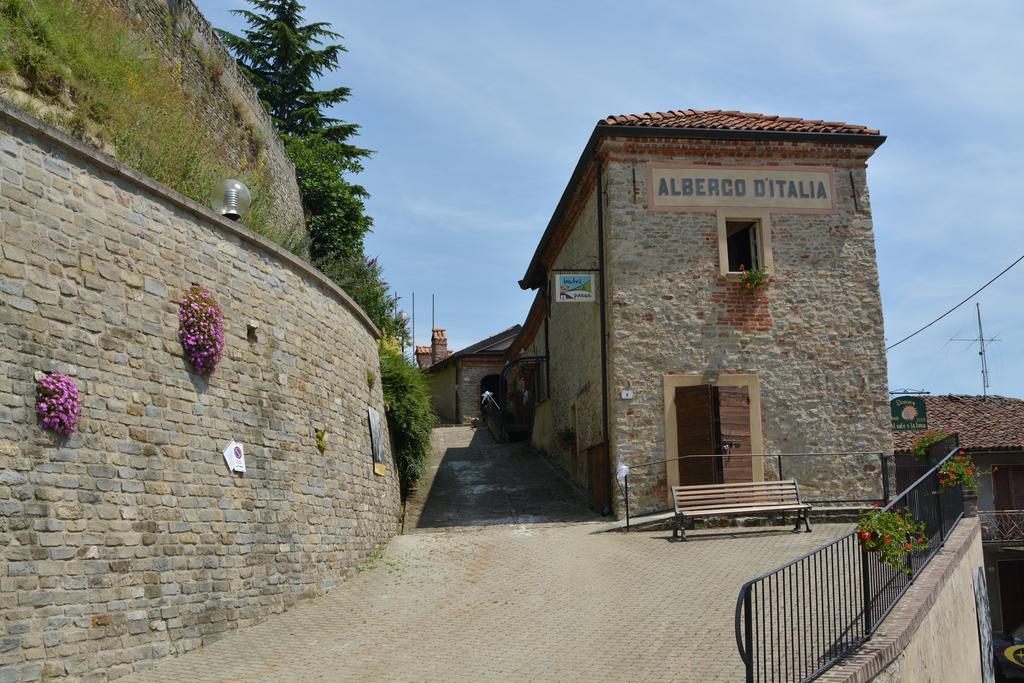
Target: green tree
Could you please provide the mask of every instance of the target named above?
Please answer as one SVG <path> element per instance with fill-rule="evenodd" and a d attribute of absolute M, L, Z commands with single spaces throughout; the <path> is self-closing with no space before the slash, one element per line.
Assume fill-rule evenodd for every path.
<path fill-rule="evenodd" d="M 325 111 L 348 100 L 351 91 L 347 86 L 318 91 L 315 83 L 326 74 L 337 69 L 340 56 L 346 50 L 341 44 L 328 42 L 341 37 L 322 22 L 304 24 L 304 6 L 293 0 L 249 0 L 255 10 L 232 10 L 246 21 L 248 28 L 238 35 L 222 30 L 216 32 L 255 87 L 284 141 L 288 152 L 296 167 L 296 178 L 302 195 L 309 239 L 310 257 L 317 266 L 330 260 L 362 255 L 362 241 L 373 222 L 365 212 L 366 189 L 350 182 L 346 176 L 362 171 L 361 162 L 370 152 L 348 142 L 358 131 L 358 126 L 329 116 Z"/>
<path fill-rule="evenodd" d="M 372 225 L 372 218 L 366 215 L 364 201 L 369 195 L 361 185 L 350 183 L 345 176 L 346 172 L 359 172 L 362 168 L 357 162 L 344 156 L 339 144 L 318 133 L 304 136 L 289 136 L 284 139 L 287 151 L 296 168 L 296 179 L 301 192 L 306 216 L 306 225 L 310 240 L 310 259 L 319 266 L 333 259 L 361 256 L 364 237 Z"/>
<path fill-rule="evenodd" d="M 393 339 L 400 343 L 408 341 L 408 332 L 405 319 L 401 317 L 395 307 L 395 301 L 389 292 L 389 284 L 383 280 L 383 270 L 376 258 L 367 258 L 361 255 L 327 260 L 320 265 L 322 272 L 349 294 L 352 298 L 364 311 L 385 337 Z"/>

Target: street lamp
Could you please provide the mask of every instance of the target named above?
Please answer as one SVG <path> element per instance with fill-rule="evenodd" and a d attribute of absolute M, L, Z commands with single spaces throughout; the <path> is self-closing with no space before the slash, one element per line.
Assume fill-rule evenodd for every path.
<path fill-rule="evenodd" d="M 251 203 L 251 197 L 249 189 L 240 181 L 232 179 L 225 179 L 215 191 L 211 199 L 211 203 L 215 211 L 230 220 L 237 221 L 248 211 Z"/>

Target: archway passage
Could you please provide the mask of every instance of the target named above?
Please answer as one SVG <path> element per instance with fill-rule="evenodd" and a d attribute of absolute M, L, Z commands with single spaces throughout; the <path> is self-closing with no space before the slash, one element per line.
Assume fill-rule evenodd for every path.
<path fill-rule="evenodd" d="M 480 382 L 479 391 L 478 395 L 482 397 L 486 392 L 490 392 L 496 402 L 500 405 L 501 401 L 500 395 L 501 377 L 499 374 L 491 374 L 483 377 Z"/>

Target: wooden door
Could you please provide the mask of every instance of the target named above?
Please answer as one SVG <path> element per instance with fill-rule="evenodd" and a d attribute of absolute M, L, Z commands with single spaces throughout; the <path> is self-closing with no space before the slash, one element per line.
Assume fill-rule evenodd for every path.
<path fill-rule="evenodd" d="M 722 479 L 724 483 L 747 482 L 752 481 L 752 443 L 750 419 L 750 401 L 747 387 L 743 386 L 716 386 L 719 434 L 716 452 L 725 456 L 722 460 Z"/>
<path fill-rule="evenodd" d="M 589 471 L 588 484 L 591 505 L 591 509 L 600 514 L 610 511 L 609 488 L 609 466 L 605 444 L 601 443 L 586 450 Z"/>
<path fill-rule="evenodd" d="M 677 439 L 678 449 L 677 456 L 715 454 L 719 436 L 716 421 L 717 408 L 714 389 L 711 385 L 701 385 L 688 387 L 677 387 L 675 393 L 675 404 L 677 423 Z M 695 457 L 678 460 L 679 485 L 688 485 L 712 484 L 721 482 L 719 458 Z"/>
<path fill-rule="evenodd" d="M 1009 634 L 1024 623 L 1024 560 L 1001 560 L 997 562 L 1001 613 L 1003 629 L 1004 633 Z"/>

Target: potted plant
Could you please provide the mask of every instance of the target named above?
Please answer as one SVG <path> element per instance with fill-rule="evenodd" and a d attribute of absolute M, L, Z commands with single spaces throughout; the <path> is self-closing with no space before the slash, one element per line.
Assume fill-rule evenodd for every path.
<path fill-rule="evenodd" d="M 861 547 L 865 552 L 878 553 L 881 561 L 906 574 L 912 573 L 906 562 L 907 555 L 927 549 L 928 543 L 925 533 L 925 524 L 914 519 L 908 509 L 901 512 L 893 510 L 880 510 L 876 508 L 865 515 L 859 520 L 856 530 Z"/>
<path fill-rule="evenodd" d="M 740 264 L 739 268 L 740 274 L 740 286 L 746 291 L 753 294 L 766 284 L 767 280 L 767 274 L 759 269 L 755 268 L 746 269 L 744 264 Z"/>
<path fill-rule="evenodd" d="M 556 433 L 556 441 L 563 450 L 572 450 L 576 444 L 576 431 L 570 427 L 566 427 Z"/>
<path fill-rule="evenodd" d="M 960 450 L 958 454 L 949 459 L 940 469 L 938 474 L 940 485 L 944 488 L 951 488 L 962 483 L 964 490 L 977 491 L 977 481 L 976 476 L 978 471 L 970 456 L 964 450 Z"/>
<path fill-rule="evenodd" d="M 59 372 L 50 372 L 36 376 L 36 411 L 44 428 L 66 437 L 76 431 L 81 409 L 81 402 L 77 385 L 73 379 Z"/>

